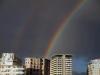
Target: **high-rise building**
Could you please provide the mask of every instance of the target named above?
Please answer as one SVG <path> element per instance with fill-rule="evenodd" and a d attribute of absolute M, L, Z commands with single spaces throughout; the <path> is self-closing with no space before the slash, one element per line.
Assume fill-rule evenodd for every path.
<path fill-rule="evenodd" d="M 93 59 L 95 60 L 91 60 L 88 65 L 88 75 L 100 75 L 100 59 Z"/>
<path fill-rule="evenodd" d="M 59 55 L 55 55 L 51 58 L 50 65 L 50 75 L 72 75 L 72 55 L 68 54 L 57 54 Z"/>
<path fill-rule="evenodd" d="M 16 57 L 14 53 L 4 53 L 1 55 L 0 62 L 0 75 L 24 75 L 25 74 L 24 67 L 23 68 L 22 63 L 20 59 Z"/>
<path fill-rule="evenodd" d="M 26 71 L 26 75 L 50 75 L 50 60 L 42 58 L 36 58 L 28 57 L 30 58 L 25 58 L 25 63 Z"/>

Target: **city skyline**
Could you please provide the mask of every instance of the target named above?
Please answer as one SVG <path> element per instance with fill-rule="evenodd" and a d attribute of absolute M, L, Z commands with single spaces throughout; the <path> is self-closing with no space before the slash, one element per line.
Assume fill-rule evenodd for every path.
<path fill-rule="evenodd" d="M 72 75 L 76 75 L 77 73 L 75 74 L 73 67 L 75 67 L 71 64 L 73 64 L 72 54 L 65 54 L 65 53 L 63 54 L 59 53 L 61 54 L 56 54 L 54 55 L 49 59 L 41 57 L 42 58 L 36 57 L 27 57 L 23 58 L 25 59 L 23 63 L 22 64 L 22 59 L 20 59 L 17 55 L 16 57 L 16 53 L 1 53 L 0 56 L 1 54 L 0 61 L 0 73 L 1 75 L 6 74 L 18 74 L 16 73 L 20 74 L 25 75 L 23 74 L 28 75 L 56 75 L 54 74 L 60 75 L 58 74 L 63 75 L 67 75 L 65 74 Z M 92 59 L 88 61 L 86 70 L 86 74 L 89 75 L 95 75 L 95 74 L 99 75 L 100 73 L 100 57 L 99 59 L 97 58 L 93 59 Z M 81 65 L 80 63 L 79 65 Z M 85 74 L 84 72 L 83 74 Z"/>
<path fill-rule="evenodd" d="M 87 62 L 91 59 L 97 58 L 100 57 L 100 16 L 100 1 L 98 0 L 35 0 L 7 0 L 1 0 L 0 3 L 0 53 L 5 52 L 15 52 L 17 55 L 23 59 L 26 56 L 45 57 L 50 57 L 54 54 L 61 53 L 72 53 L 74 58 L 73 57 L 74 75 L 85 75 L 86 70 L 87 66 Z"/>

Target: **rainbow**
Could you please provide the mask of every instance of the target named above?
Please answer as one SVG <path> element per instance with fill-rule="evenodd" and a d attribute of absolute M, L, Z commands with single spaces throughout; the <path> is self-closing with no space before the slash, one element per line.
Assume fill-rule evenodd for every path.
<path fill-rule="evenodd" d="M 30 15 L 29 13 L 30 17 L 29 15 L 28 18 L 23 19 L 22 21 L 26 21 L 24 23 L 20 25 L 15 34 L 14 39 L 13 41 L 12 39 L 12 48 L 16 49 L 17 51 L 20 45 L 20 41 L 19 41 L 22 37 L 24 33 L 24 32 L 27 28 L 30 23 L 31 25 L 33 14 Z M 32 9 L 32 13 L 34 13 L 34 9 Z M 33 8 L 33 5 L 32 6 Z"/>
<path fill-rule="evenodd" d="M 12 39 L 12 48 L 16 49 L 17 51 L 20 45 L 20 41 L 18 40 L 22 39 L 22 37 L 24 33 L 24 32 L 27 28 L 30 22 L 31 25 L 32 20 L 32 16 L 34 15 L 30 15 L 28 18 L 28 21 L 27 19 L 22 20 L 25 21 L 26 20 L 26 22 L 20 26 L 19 27 L 17 30 L 16 34 L 15 32 L 15 37 L 13 41 Z"/>
<path fill-rule="evenodd" d="M 57 40 L 61 34 L 65 27 L 73 17 L 78 11 L 85 3 L 85 2 L 89 0 L 79 0 L 81 1 L 77 3 L 77 4 L 71 12 L 70 14 L 67 13 L 62 19 L 58 25 L 58 29 L 56 29 L 49 41 L 48 46 L 45 50 L 44 53 L 44 57 L 47 58 L 48 58 L 48 57 L 52 50 L 51 50 L 54 46 Z M 23 19 L 26 20 L 26 23 L 21 25 L 21 27 L 20 25 L 17 32 L 16 32 L 14 40 L 12 40 L 12 48 L 16 49 L 17 50 L 18 50 L 20 43 L 18 40 L 20 40 L 23 35 L 23 34 L 25 30 L 29 24 L 27 24 L 32 22 L 32 16 L 34 15 L 30 15 L 27 19 Z M 34 9 L 32 9 L 32 14 L 34 11 Z M 27 22 L 27 20 L 28 20 L 28 21 Z M 16 41 L 16 39 L 17 39 L 17 40 Z"/>
<path fill-rule="evenodd" d="M 47 59 L 50 54 L 52 50 L 52 49 L 54 46 L 57 40 L 60 36 L 65 27 L 73 17 L 78 11 L 80 8 L 81 10 L 81 8 L 85 3 L 87 0 L 80 0 L 80 1 L 74 8 L 70 14 L 66 14 L 59 25 L 59 27 L 53 35 L 48 44 L 48 46 L 45 51 L 44 55 L 45 59 L 46 57 Z"/>

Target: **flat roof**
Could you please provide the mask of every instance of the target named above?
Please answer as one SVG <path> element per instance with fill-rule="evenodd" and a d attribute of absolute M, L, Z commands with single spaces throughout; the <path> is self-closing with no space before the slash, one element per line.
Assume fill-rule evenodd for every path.
<path fill-rule="evenodd" d="M 65 56 L 66 57 L 72 57 L 72 54 L 58 54 L 53 56 L 52 57 L 52 58 Z"/>

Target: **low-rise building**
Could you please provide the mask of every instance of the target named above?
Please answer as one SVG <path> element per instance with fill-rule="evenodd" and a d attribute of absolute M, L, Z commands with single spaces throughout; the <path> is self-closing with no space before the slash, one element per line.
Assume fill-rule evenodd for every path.
<path fill-rule="evenodd" d="M 26 71 L 26 75 L 50 75 L 50 61 L 47 59 L 42 58 L 38 58 L 28 57 L 29 58 L 25 58 L 25 63 Z"/>
<path fill-rule="evenodd" d="M 0 62 L 0 75 L 25 75 L 25 70 L 20 59 L 16 57 L 14 53 L 4 53 L 1 55 Z"/>

